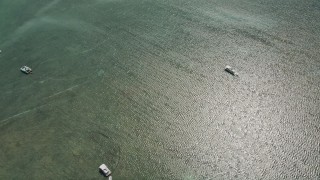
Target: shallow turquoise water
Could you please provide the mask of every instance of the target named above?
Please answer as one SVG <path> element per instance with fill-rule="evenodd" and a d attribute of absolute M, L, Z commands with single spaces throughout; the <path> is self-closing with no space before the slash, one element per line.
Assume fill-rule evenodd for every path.
<path fill-rule="evenodd" d="M 319 138 L 320 63 L 319 59 L 320 41 L 319 2 L 315 0 L 302 3 L 298 1 L 255 1 L 251 0 L 233 1 L 202 1 L 184 0 L 174 1 L 156 0 L 132 1 L 120 0 L 62 1 L 58 0 L 46 1 L 0 0 L 0 73 L 1 92 L 0 101 L 0 179 L 103 179 L 96 169 L 103 162 L 113 171 L 113 179 L 294 179 L 298 178 L 315 179 L 319 177 Z M 223 71 L 226 64 L 234 67 L 240 74 L 239 78 L 233 77 Z M 18 71 L 23 64 L 33 68 L 34 74 L 27 76 Z"/>

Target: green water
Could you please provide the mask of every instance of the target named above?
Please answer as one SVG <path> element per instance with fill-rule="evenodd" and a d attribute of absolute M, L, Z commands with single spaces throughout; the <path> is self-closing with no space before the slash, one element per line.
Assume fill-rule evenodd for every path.
<path fill-rule="evenodd" d="M 104 162 L 112 170 L 114 179 L 291 179 L 299 178 L 316 179 L 319 175 L 319 153 L 320 63 L 319 59 L 320 41 L 320 3 L 315 0 L 306 2 L 294 1 L 264 1 L 244 0 L 240 1 L 150 0 L 69 0 L 65 1 L 59 0 L 0 0 L 0 70 L 1 74 L 0 119 L 0 179 L 104 179 L 98 172 L 98 166 Z M 239 71 L 240 77 L 236 78 L 223 71 L 225 65 L 230 65 Z M 34 73 L 30 75 L 21 74 L 18 69 L 24 65 L 30 66 Z"/>

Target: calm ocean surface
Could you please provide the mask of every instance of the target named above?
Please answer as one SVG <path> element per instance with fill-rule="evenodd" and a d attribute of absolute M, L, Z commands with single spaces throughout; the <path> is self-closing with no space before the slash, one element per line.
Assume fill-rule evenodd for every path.
<path fill-rule="evenodd" d="M 112 170 L 114 179 L 175 179 L 190 180 L 217 179 L 320 179 L 320 0 L 314 0 L 204 0 L 53 0 L 0 0 L 0 85 L 0 179 L 6 180 L 39 179 L 105 179 L 98 173 L 98 166 L 104 162 Z M 228 64 L 238 71 L 240 77 L 235 77 L 223 71 Z M 35 72 L 31 75 L 21 74 L 19 67 L 29 65 Z"/>

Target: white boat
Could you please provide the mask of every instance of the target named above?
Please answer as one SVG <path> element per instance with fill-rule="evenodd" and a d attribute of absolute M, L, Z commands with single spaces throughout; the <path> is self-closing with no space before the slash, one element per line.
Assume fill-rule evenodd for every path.
<path fill-rule="evenodd" d="M 32 73 L 32 69 L 30 67 L 26 66 L 22 66 L 20 69 L 23 73 L 27 74 L 31 74 Z"/>
<path fill-rule="evenodd" d="M 99 167 L 99 171 L 105 176 L 107 177 L 111 175 L 111 170 L 109 170 L 107 166 L 105 164 L 101 164 Z"/>
<path fill-rule="evenodd" d="M 238 73 L 229 66 L 226 66 L 225 69 L 225 71 L 233 75 L 234 76 L 238 76 Z"/>

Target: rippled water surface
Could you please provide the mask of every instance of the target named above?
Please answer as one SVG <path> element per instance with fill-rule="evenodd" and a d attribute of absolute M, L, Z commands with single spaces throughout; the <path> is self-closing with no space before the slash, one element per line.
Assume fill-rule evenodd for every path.
<path fill-rule="evenodd" d="M 113 171 L 113 179 L 320 179 L 320 19 L 320 2 L 316 0 L 301 1 L 295 0 L 209 0 L 204 1 L 194 0 L 41 0 L 0 0 L 0 73 L 0 179 L 103 179 L 97 168 L 103 162 Z M 25 75 L 18 71 L 22 65 L 29 65 L 35 72 L 31 75 Z M 228 64 L 238 71 L 240 77 L 235 77 L 223 71 Z"/>

